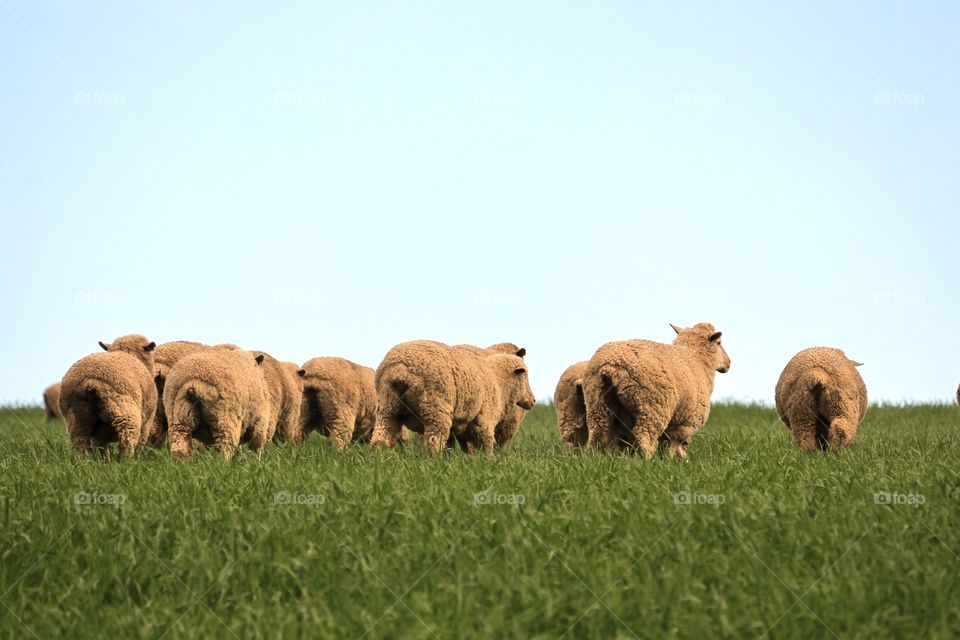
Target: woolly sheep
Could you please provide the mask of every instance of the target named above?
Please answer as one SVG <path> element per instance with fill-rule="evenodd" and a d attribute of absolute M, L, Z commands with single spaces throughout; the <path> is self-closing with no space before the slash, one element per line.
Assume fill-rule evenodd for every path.
<path fill-rule="evenodd" d="M 847 446 L 855 437 L 857 428 L 867 410 L 867 392 L 863 379 L 855 368 L 862 364 L 848 359 L 841 349 L 817 347 L 802 350 L 788 362 L 776 385 L 775 395 L 777 412 L 784 423 L 792 432 L 797 445 L 809 452 L 831 448 L 839 449 Z"/>
<path fill-rule="evenodd" d="M 275 440 L 280 441 L 292 439 L 297 430 L 300 419 L 302 384 L 298 382 L 297 369 L 293 369 L 266 353 L 261 351 L 250 351 L 255 356 L 262 356 L 261 371 L 266 383 L 272 421 L 267 427 L 267 440 Z M 225 346 L 221 348 L 236 348 Z"/>
<path fill-rule="evenodd" d="M 336 449 L 341 450 L 352 442 L 368 442 L 374 426 L 377 400 L 373 369 L 365 367 L 339 357 L 318 357 L 307 361 L 298 372 L 303 386 L 299 426 L 294 439 L 301 442 L 312 430 L 329 437 Z"/>
<path fill-rule="evenodd" d="M 191 456 L 193 440 L 215 447 L 226 458 L 231 458 L 239 444 L 246 443 L 259 455 L 269 437 L 268 430 L 274 421 L 267 383 L 261 365 L 265 356 L 255 356 L 248 351 L 213 348 L 192 353 L 180 359 L 167 376 L 163 400 L 169 424 L 170 453 L 181 458 Z"/>
<path fill-rule="evenodd" d="M 715 372 L 725 373 L 729 370 L 730 360 L 721 344 L 721 334 L 710 323 L 700 323 L 691 328 L 681 328 L 671 325 L 677 335 L 671 346 L 646 340 L 633 340 L 608 343 L 600 347 L 590 360 L 582 379 L 587 414 L 588 443 L 603 447 L 638 449 L 647 455 L 653 455 L 660 443 L 667 445 L 669 453 L 683 458 L 692 435 L 707 421 L 710 409 L 710 398 L 714 384 Z"/>
<path fill-rule="evenodd" d="M 162 399 L 164 392 L 165 383 L 170 371 L 179 360 L 185 356 L 198 351 L 212 348 L 201 343 L 189 341 L 173 341 L 158 345 L 154 351 L 155 369 L 155 379 L 158 397 L 157 409 L 150 444 L 156 447 L 162 447 L 166 441 L 168 429 L 168 423 Z"/>
<path fill-rule="evenodd" d="M 500 418 L 495 429 L 495 442 L 496 446 L 502 447 L 515 436 L 526 414 L 527 410 L 516 404 Z M 462 344 L 455 347 L 470 349 L 482 355 L 497 354 L 497 353 L 515 355 L 524 359 L 527 350 L 513 343 L 505 342 L 493 344 L 484 348 L 477 347 L 473 345 Z M 463 434 L 452 433 L 447 447 L 452 447 L 457 441 L 463 449 L 470 450 L 476 438 L 475 434 L 468 432 Z"/>
<path fill-rule="evenodd" d="M 62 384 L 58 382 L 46 388 L 43 393 L 43 399 L 45 414 L 45 421 L 48 422 L 55 419 L 62 419 L 59 408 L 59 400 L 61 385 Z"/>
<path fill-rule="evenodd" d="M 83 358 L 70 367 L 62 381 L 59 402 L 59 409 L 64 418 L 73 449 L 81 453 L 95 452 L 103 456 L 108 454 L 110 443 L 118 442 L 120 459 L 130 459 L 148 442 L 157 403 L 157 396 L 153 373 L 154 367 L 153 351 L 156 345 L 141 335 L 132 334 L 118 338 L 111 344 L 99 343 L 106 353 L 94 353 Z"/>
<path fill-rule="evenodd" d="M 376 423 L 371 441 L 374 446 L 395 446 L 404 425 L 423 435 L 426 451 L 434 454 L 441 451 L 452 434 L 470 439 L 470 444 L 490 453 L 494 450 L 496 425 L 508 415 L 516 404 L 529 411 L 536 402 L 529 385 L 526 365 L 520 356 L 500 353 L 486 353 L 475 347 L 452 347 L 439 342 L 420 340 L 400 344 L 390 350 L 376 372 L 378 404 Z"/>
<path fill-rule="evenodd" d="M 588 364 L 586 360 L 567 367 L 562 374 L 555 391 L 554 398 L 554 405 L 557 416 L 561 442 L 569 447 L 586 445 L 588 432 L 586 408 L 583 391 L 582 378 Z"/>

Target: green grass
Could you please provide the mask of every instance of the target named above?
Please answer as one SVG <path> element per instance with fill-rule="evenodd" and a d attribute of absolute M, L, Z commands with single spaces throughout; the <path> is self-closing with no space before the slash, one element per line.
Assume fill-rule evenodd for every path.
<path fill-rule="evenodd" d="M 540 406 L 530 414 L 515 442 L 493 458 L 455 453 L 428 460 L 417 446 L 376 454 L 360 445 L 339 456 L 316 434 L 301 448 L 268 447 L 261 462 L 247 454 L 227 463 L 204 451 L 185 463 L 155 451 L 133 462 L 108 464 L 74 457 L 60 423 L 44 424 L 39 409 L 0 409 L 0 631 L 3 637 L 388 637 L 595 637 L 954 638 L 960 628 L 960 437 L 960 411 L 949 406 L 872 407 L 853 446 L 841 454 L 801 455 L 771 409 L 721 404 L 691 445 L 689 462 L 564 451 L 557 442 L 553 409 Z M 921 505 L 874 503 L 877 492 L 898 493 Z M 76 493 L 94 494 L 120 504 L 76 504 Z M 475 493 L 491 491 L 494 504 L 475 504 Z M 277 495 L 298 494 L 295 504 L 277 504 Z M 689 504 L 677 504 L 677 492 L 696 494 Z"/>

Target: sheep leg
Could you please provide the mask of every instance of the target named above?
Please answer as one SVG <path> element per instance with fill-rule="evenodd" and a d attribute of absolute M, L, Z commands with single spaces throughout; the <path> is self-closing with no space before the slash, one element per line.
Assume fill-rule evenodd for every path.
<path fill-rule="evenodd" d="M 356 416 L 350 412 L 342 412 L 331 416 L 326 422 L 329 426 L 329 437 L 334 446 L 337 451 L 342 451 L 351 443 L 356 424 Z"/>
<path fill-rule="evenodd" d="M 453 419 L 452 414 L 441 409 L 433 409 L 428 411 L 424 411 L 421 417 L 424 425 L 423 437 L 425 449 L 429 454 L 434 455 L 441 453 L 445 447 L 450 435 L 453 424 Z"/>
<path fill-rule="evenodd" d="M 472 426 L 473 432 L 478 436 L 481 447 L 486 454 L 493 455 L 496 442 L 496 423 L 487 420 L 477 419 Z"/>
<path fill-rule="evenodd" d="M 114 419 L 113 425 L 119 437 L 119 460 L 125 460 L 132 459 L 137 452 L 141 434 L 141 428 L 139 422 L 139 416 L 135 417 L 128 415 L 121 415 Z"/>
<path fill-rule="evenodd" d="M 687 450 L 690 441 L 697 429 L 689 425 L 671 425 L 665 433 L 668 440 L 665 452 L 666 457 L 684 459 L 687 455 Z"/>
<path fill-rule="evenodd" d="M 252 427 L 252 433 L 248 443 L 249 448 L 257 454 L 258 458 L 262 458 L 263 449 L 268 439 L 267 437 L 267 431 L 263 424 L 261 423 Z M 224 455 L 228 459 L 232 456 L 232 452 L 230 455 Z"/>
<path fill-rule="evenodd" d="M 808 415 L 802 414 L 792 416 L 790 421 L 792 433 L 797 444 L 802 450 L 809 452 L 816 452 L 818 449 L 817 436 L 817 417 L 812 414 Z"/>
<path fill-rule="evenodd" d="M 395 446 L 402 435 L 403 425 L 398 416 L 393 412 L 386 409 L 378 409 L 376 420 L 372 436 L 370 441 L 373 448 L 378 449 L 384 446 L 391 448 Z"/>
<path fill-rule="evenodd" d="M 169 424 L 168 436 L 169 438 L 171 455 L 183 458 L 191 456 L 193 440 L 191 436 L 192 430 L 192 426 L 181 423 L 175 422 Z"/>
<path fill-rule="evenodd" d="M 614 430 L 611 422 L 616 419 L 603 402 L 597 391 L 587 394 L 585 398 L 587 407 L 586 420 L 588 426 L 587 430 L 586 445 L 589 447 L 608 448 L 616 446 L 616 440 L 613 436 Z"/>
<path fill-rule="evenodd" d="M 828 433 L 828 439 L 831 449 L 838 450 L 847 446 L 853 439 L 856 430 L 847 419 L 838 418 L 831 421 Z"/>

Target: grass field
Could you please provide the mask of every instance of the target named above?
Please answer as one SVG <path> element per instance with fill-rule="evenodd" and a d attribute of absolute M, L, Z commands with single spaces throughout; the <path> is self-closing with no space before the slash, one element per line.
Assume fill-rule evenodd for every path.
<path fill-rule="evenodd" d="M 721 404 L 691 446 L 689 462 L 566 452 L 558 444 L 552 407 L 536 407 L 515 441 L 496 457 L 450 455 L 428 460 L 416 445 L 376 455 L 360 445 L 339 456 L 316 434 L 303 448 L 268 447 L 261 462 L 247 454 L 227 463 L 204 451 L 185 463 L 155 451 L 134 462 L 110 464 L 74 458 L 60 423 L 44 424 L 40 409 L 0 409 L 0 631 L 3 637 L 330 637 L 334 638 L 589 637 L 948 638 L 960 634 L 960 411 L 951 406 L 873 407 L 852 447 L 840 455 L 802 455 L 769 408 Z"/>

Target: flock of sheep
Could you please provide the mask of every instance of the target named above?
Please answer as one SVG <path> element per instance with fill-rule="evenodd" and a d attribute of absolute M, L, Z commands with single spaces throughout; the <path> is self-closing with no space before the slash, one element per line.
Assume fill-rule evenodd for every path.
<path fill-rule="evenodd" d="M 146 447 L 169 447 L 173 456 L 189 457 L 195 444 L 213 446 L 228 459 L 242 443 L 259 454 L 267 441 L 300 443 L 314 430 L 329 438 L 338 451 L 353 442 L 369 442 L 374 448 L 391 447 L 411 437 L 420 437 L 427 452 L 434 454 L 457 446 L 470 453 L 480 450 L 491 453 L 515 436 L 526 413 L 535 405 L 522 348 L 507 342 L 484 348 L 419 340 L 393 346 L 376 371 L 337 357 L 313 358 L 301 366 L 229 344 L 210 346 L 185 340 L 158 345 L 136 334 L 121 337 L 71 366 L 60 383 L 44 391 L 47 418 L 63 417 L 74 450 L 108 457 L 113 443 L 119 443 L 120 459 L 132 458 Z M 731 363 L 721 343 L 721 333 L 707 322 L 686 329 L 672 325 L 677 335 L 671 345 L 640 339 L 603 344 L 590 360 L 573 365 L 561 376 L 554 398 L 562 441 L 569 447 L 582 446 L 685 457 L 692 437 L 707 421 L 715 374 L 728 372 Z M 776 410 L 802 449 L 812 451 L 843 447 L 851 442 L 867 407 L 867 391 L 854 363 L 838 349 L 816 348 L 800 351 L 787 365 L 776 387 Z"/>

